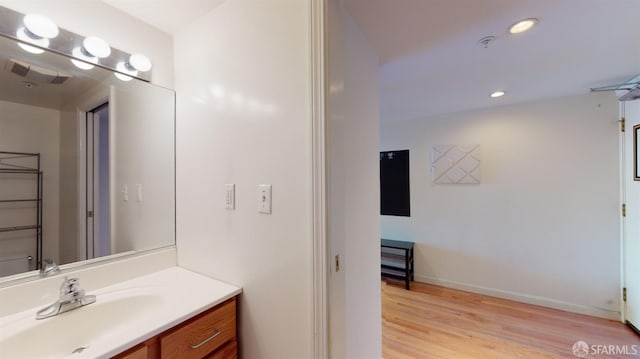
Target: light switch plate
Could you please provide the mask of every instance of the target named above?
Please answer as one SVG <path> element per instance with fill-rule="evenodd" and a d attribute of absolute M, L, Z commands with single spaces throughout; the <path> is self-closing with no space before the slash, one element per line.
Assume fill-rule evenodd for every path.
<path fill-rule="evenodd" d="M 235 184 L 225 184 L 225 209 L 235 210 Z"/>
<path fill-rule="evenodd" d="M 259 213 L 271 214 L 272 187 L 270 184 L 263 184 L 259 185 L 258 194 L 258 203 L 257 205 Z"/>

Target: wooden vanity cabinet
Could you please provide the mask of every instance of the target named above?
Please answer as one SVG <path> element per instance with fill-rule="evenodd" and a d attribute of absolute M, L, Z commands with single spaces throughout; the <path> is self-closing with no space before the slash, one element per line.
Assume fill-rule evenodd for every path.
<path fill-rule="evenodd" d="M 112 359 L 167 359 L 171 358 L 190 359 L 237 359 L 236 298 L 234 297 L 184 322 L 117 355 Z"/>

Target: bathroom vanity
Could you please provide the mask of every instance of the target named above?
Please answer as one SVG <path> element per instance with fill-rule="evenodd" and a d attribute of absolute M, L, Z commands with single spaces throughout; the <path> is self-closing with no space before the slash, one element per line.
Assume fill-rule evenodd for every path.
<path fill-rule="evenodd" d="M 36 320 L 36 314 L 40 306 L 9 314 L 0 318 L 0 345 L 3 357 L 12 358 L 185 358 L 237 358 L 236 312 L 237 297 L 241 292 L 241 288 L 177 267 L 171 267 L 162 270 L 87 292 L 96 296 L 96 302 L 43 320 Z M 81 286 L 90 286 L 90 282 L 79 275 Z M 48 279 L 62 281 L 62 275 Z M 39 345 L 32 345 L 35 337 Z"/>
<path fill-rule="evenodd" d="M 114 357 L 114 359 L 135 359 L 180 358 L 190 359 L 202 358 L 233 359 L 237 358 L 236 315 L 236 298 L 234 297 L 201 314 L 194 317 Z"/>

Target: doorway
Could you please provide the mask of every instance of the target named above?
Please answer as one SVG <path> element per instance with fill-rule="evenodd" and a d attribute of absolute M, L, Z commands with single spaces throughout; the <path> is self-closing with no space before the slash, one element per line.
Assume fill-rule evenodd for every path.
<path fill-rule="evenodd" d="M 84 249 L 84 259 L 90 259 L 105 256 L 111 254 L 110 225 L 110 179 L 109 130 L 110 126 L 109 119 L 109 102 L 105 103 L 91 110 L 86 112 L 84 138 L 86 146 L 83 154 L 85 165 L 84 178 L 80 183 L 84 187 L 81 192 L 85 194 L 84 231 L 80 236 L 81 245 Z"/>

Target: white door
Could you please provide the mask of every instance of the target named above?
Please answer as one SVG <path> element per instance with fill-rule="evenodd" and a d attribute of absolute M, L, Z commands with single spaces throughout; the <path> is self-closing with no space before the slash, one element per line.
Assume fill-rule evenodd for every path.
<path fill-rule="evenodd" d="M 626 288 L 626 302 L 624 303 L 625 319 L 630 326 L 640 329 L 640 180 L 634 180 L 640 173 L 640 162 L 635 154 L 634 128 L 636 125 L 640 137 L 640 101 L 629 101 L 621 103 L 621 111 L 626 121 L 623 145 L 624 149 L 624 169 L 622 173 L 624 177 L 623 183 L 624 187 L 624 200 L 626 204 L 626 215 L 624 221 L 623 255 L 624 271 L 624 288 Z"/>

